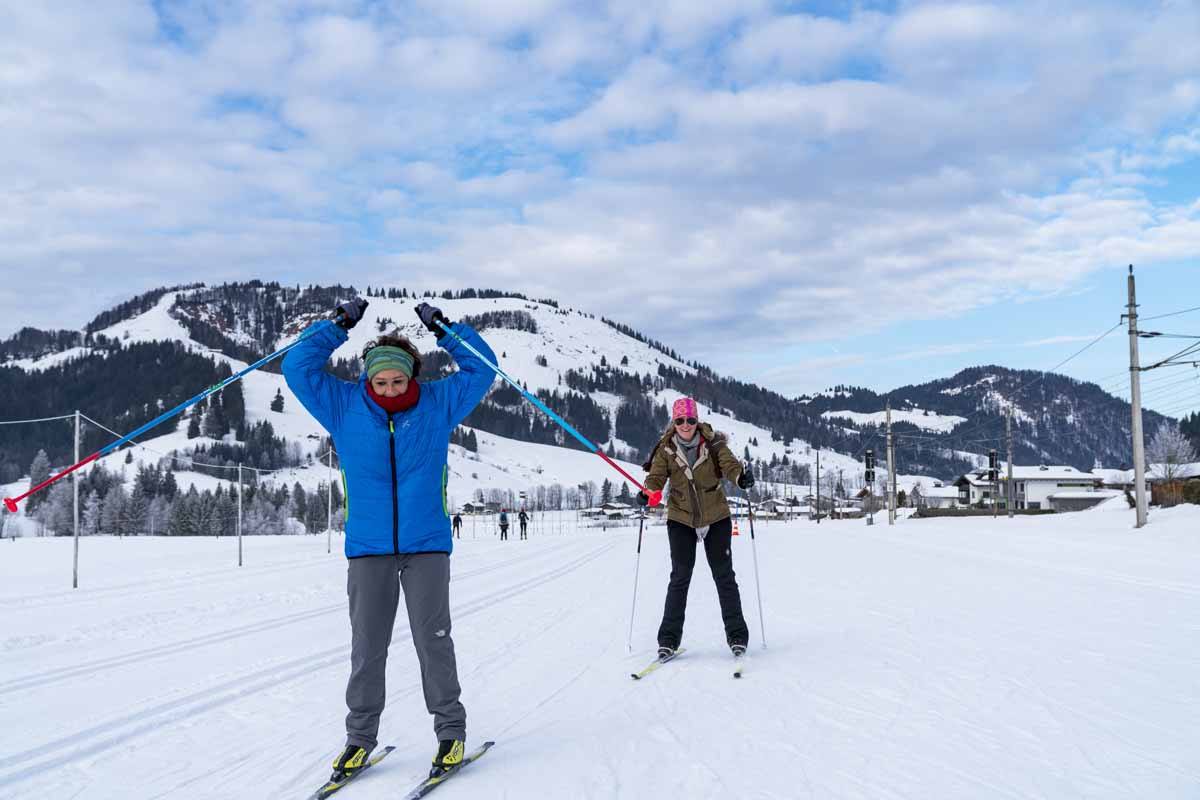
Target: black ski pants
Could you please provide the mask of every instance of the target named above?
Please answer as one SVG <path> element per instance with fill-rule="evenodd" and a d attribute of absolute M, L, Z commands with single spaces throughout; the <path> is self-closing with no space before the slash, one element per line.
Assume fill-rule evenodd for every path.
<path fill-rule="evenodd" d="M 695 529 L 675 521 L 668 521 L 668 533 L 672 566 L 662 622 L 658 634 L 658 645 L 677 649 L 681 643 L 689 588 L 695 563 L 698 541 Z M 704 550 L 716 587 L 728 644 L 747 645 L 749 637 L 748 628 L 742 612 L 740 594 L 732 564 L 731 547 L 732 523 L 727 518 L 711 525 L 703 541 Z"/>
<path fill-rule="evenodd" d="M 520 539 L 527 539 L 527 522 L 520 522 Z"/>
<path fill-rule="evenodd" d="M 508 536 L 508 525 L 500 525 L 500 540 L 507 540 Z"/>

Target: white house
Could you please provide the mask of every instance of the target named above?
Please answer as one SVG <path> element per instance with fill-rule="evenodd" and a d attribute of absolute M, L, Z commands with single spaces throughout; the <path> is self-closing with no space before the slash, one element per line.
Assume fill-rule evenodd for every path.
<path fill-rule="evenodd" d="M 1052 495 L 1059 493 L 1071 493 L 1071 506 L 1079 504 L 1078 493 L 1096 491 L 1098 480 L 1091 472 L 1082 472 L 1069 465 L 1014 466 L 1012 468 L 1014 509 L 1054 509 Z M 954 484 L 960 490 L 960 503 L 974 505 L 991 505 L 994 491 L 998 496 L 998 501 L 1002 503 L 1006 496 L 1007 467 L 1000 465 L 998 482 L 994 485 L 987 479 L 987 469 L 977 469 L 962 476 Z"/>
<path fill-rule="evenodd" d="M 931 487 L 919 488 L 916 502 L 921 503 L 924 507 L 936 509 L 941 508 L 955 508 L 959 506 L 960 492 L 956 486 L 940 487 Z"/>
<path fill-rule="evenodd" d="M 959 496 L 958 501 L 960 505 L 969 506 L 981 504 L 990 505 L 996 485 L 987 480 L 987 469 L 979 469 L 962 475 L 954 484 Z"/>

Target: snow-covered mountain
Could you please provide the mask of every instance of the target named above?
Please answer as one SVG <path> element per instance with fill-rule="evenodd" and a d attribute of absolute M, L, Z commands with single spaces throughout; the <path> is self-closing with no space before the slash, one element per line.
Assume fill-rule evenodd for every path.
<path fill-rule="evenodd" d="M 1079 381 L 1060 374 L 1018 370 L 991 365 L 964 369 L 952 377 L 904 387 L 882 394 L 858 387 L 839 386 L 820 394 L 799 398 L 807 408 L 827 419 L 846 421 L 864 430 L 883 424 L 885 406 L 891 405 L 893 423 L 902 450 L 941 454 L 951 453 L 968 457 L 994 448 L 1005 453 L 1005 416 L 1012 410 L 1015 462 L 1027 464 L 1045 463 L 1068 464 L 1088 471 L 1096 461 L 1109 466 L 1127 466 L 1131 463 L 1130 404 L 1108 393 L 1093 383 Z M 1148 409 L 1143 412 L 1145 429 L 1151 434 L 1168 418 Z M 926 471 L 941 472 L 934 464 L 925 463 Z"/>
<path fill-rule="evenodd" d="M 430 298 L 452 319 L 472 321 L 497 353 L 503 369 L 526 388 L 567 413 L 568 419 L 636 476 L 642 474 L 639 463 L 666 424 L 670 403 L 686 392 L 700 396 L 705 418 L 727 434 L 737 455 L 750 459 L 777 479 L 776 491 L 796 493 L 796 483 L 807 483 L 816 452 L 812 443 L 746 417 L 769 417 L 768 403 L 796 405 L 757 386 L 746 392 L 627 328 L 557 304 L 512 296 Z M 242 285 L 227 291 L 197 287 L 160 292 L 151 303 L 132 303 L 125 317 L 88 330 L 85 337 L 58 337 L 64 348 L 54 353 L 11 354 L 7 364 L 33 376 L 107 356 L 112 347 L 167 342 L 238 372 L 253 359 L 282 347 L 313 320 L 326 315 L 334 297 L 352 295 L 350 288 L 291 290 L 265 285 Z M 449 495 L 456 506 L 483 493 L 537 491 L 537 487 L 571 487 L 610 480 L 619 487 L 619 477 L 551 424 L 498 379 L 489 397 L 466 424 L 474 451 L 460 443 L 451 446 Z M 242 378 L 246 425 L 268 420 L 275 434 L 287 441 L 296 466 L 274 472 L 268 480 L 314 489 L 332 475 L 321 459 L 328 447 L 323 429 L 290 395 L 276 362 Z M 357 355 L 372 337 L 395 330 L 410 337 L 427 354 L 426 370 L 451 369 L 446 358 L 436 356 L 433 338 L 418 322 L 412 310 L 419 300 L 397 291 L 372 292 L 366 316 L 335 355 L 336 371 L 348 377 L 360 371 Z M 100 462 L 131 480 L 138 464 L 159 463 L 166 455 L 235 442 L 236 434 L 187 436 L 186 417 L 175 431 L 150 433 L 137 448 L 112 453 Z M 794 409 L 789 424 L 805 426 L 841 450 L 853 452 L 858 436 Z M 821 453 L 822 471 L 845 471 L 847 485 L 860 469 L 852 455 L 826 446 Z M 221 478 L 185 469 L 175 477 L 182 488 L 214 489 Z M 55 466 L 65 463 L 69 454 L 61 447 L 50 455 Z M 99 422 L 122 432 L 131 428 L 101 418 Z M 162 398 L 146 397 L 141 401 L 169 408 Z M 270 409 L 279 394 L 284 398 L 282 411 Z M 189 385 L 187 397 L 203 387 Z"/>
<path fill-rule="evenodd" d="M 359 374 L 361 348 L 378 334 L 398 329 L 424 349 L 429 375 L 453 368 L 413 314 L 414 305 L 428 298 L 453 319 L 466 319 L 478 327 L 500 357 L 501 367 L 625 465 L 633 474 L 666 423 L 670 404 L 683 393 L 699 398 L 706 418 L 729 435 L 735 452 L 784 493 L 809 484 L 819 449 L 822 474 L 840 475 L 848 489 L 859 484 L 863 449 L 875 448 L 882 466 L 884 406 L 892 405 L 899 472 L 949 478 L 978 463 L 992 446 L 1003 451 L 1004 414 L 1013 407 L 1017 463 L 1062 462 L 1088 470 L 1096 459 L 1111 467 L 1129 463 L 1129 405 L 1094 386 L 1058 375 L 1015 371 L 995 366 L 970 368 L 946 379 L 881 393 L 841 385 L 814 396 L 790 399 L 762 387 L 718 375 L 631 328 L 557 303 L 484 290 L 416 296 L 405 289 L 367 288 L 370 306 L 348 342 L 334 354 L 334 371 L 348 379 Z M 278 349 L 340 301 L 360 292 L 353 287 L 289 287 L 256 281 L 211 287 L 198 284 L 154 290 L 102 313 L 82 331 L 23 331 L 0 345 L 0 383 L 5 418 L 70 413 L 75 395 L 45 392 L 90 367 L 94 382 L 115 381 L 128 408 L 110 405 L 98 422 L 122 433 L 194 394 L 205 385 Z M 480 493 L 530 491 L 539 486 L 571 487 L 618 478 L 498 379 L 487 399 L 468 420 L 451 453 L 451 499 L 458 505 Z M 276 361 L 242 379 L 245 427 L 266 421 L 286 445 L 286 468 L 273 474 L 272 480 L 314 488 L 330 476 L 317 462 L 329 448 L 322 429 L 290 396 Z M 55 466 L 70 463 L 70 434 L 63 427 L 5 431 L 0 444 L 0 483 L 26 474 L 33 451 L 44 446 Z M 235 444 L 238 428 L 184 432 L 186 417 L 177 429 L 156 431 L 132 451 L 134 462 L 153 463 L 166 455 Z M 133 352 L 140 345 L 150 348 L 129 377 L 107 374 L 118 350 Z M 214 489 L 224 472 L 180 474 L 181 484 Z M 126 450 L 105 458 L 106 467 L 133 473 Z M 148 380 L 155 372 L 179 369 L 179 380 Z M 1148 411 L 1150 431 L 1162 419 Z M 277 396 L 284 398 L 282 411 L 271 410 Z"/>

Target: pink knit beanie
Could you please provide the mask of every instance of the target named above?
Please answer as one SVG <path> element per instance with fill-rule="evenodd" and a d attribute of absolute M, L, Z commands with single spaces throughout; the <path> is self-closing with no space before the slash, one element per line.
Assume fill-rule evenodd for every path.
<path fill-rule="evenodd" d="M 677 419 L 683 417 L 690 417 L 699 418 L 698 406 L 692 398 L 686 397 L 681 397 L 673 403 L 672 414 L 672 419 Z"/>

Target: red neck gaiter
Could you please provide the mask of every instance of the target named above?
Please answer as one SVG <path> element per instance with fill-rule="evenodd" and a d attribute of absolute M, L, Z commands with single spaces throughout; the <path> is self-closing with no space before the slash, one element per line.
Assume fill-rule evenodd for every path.
<path fill-rule="evenodd" d="M 376 393 L 370 383 L 366 384 L 368 393 L 372 400 L 389 413 L 396 413 L 410 409 L 417 404 L 420 394 L 419 383 L 415 380 L 410 380 L 406 391 L 402 394 L 392 397 L 385 397 Z"/>

